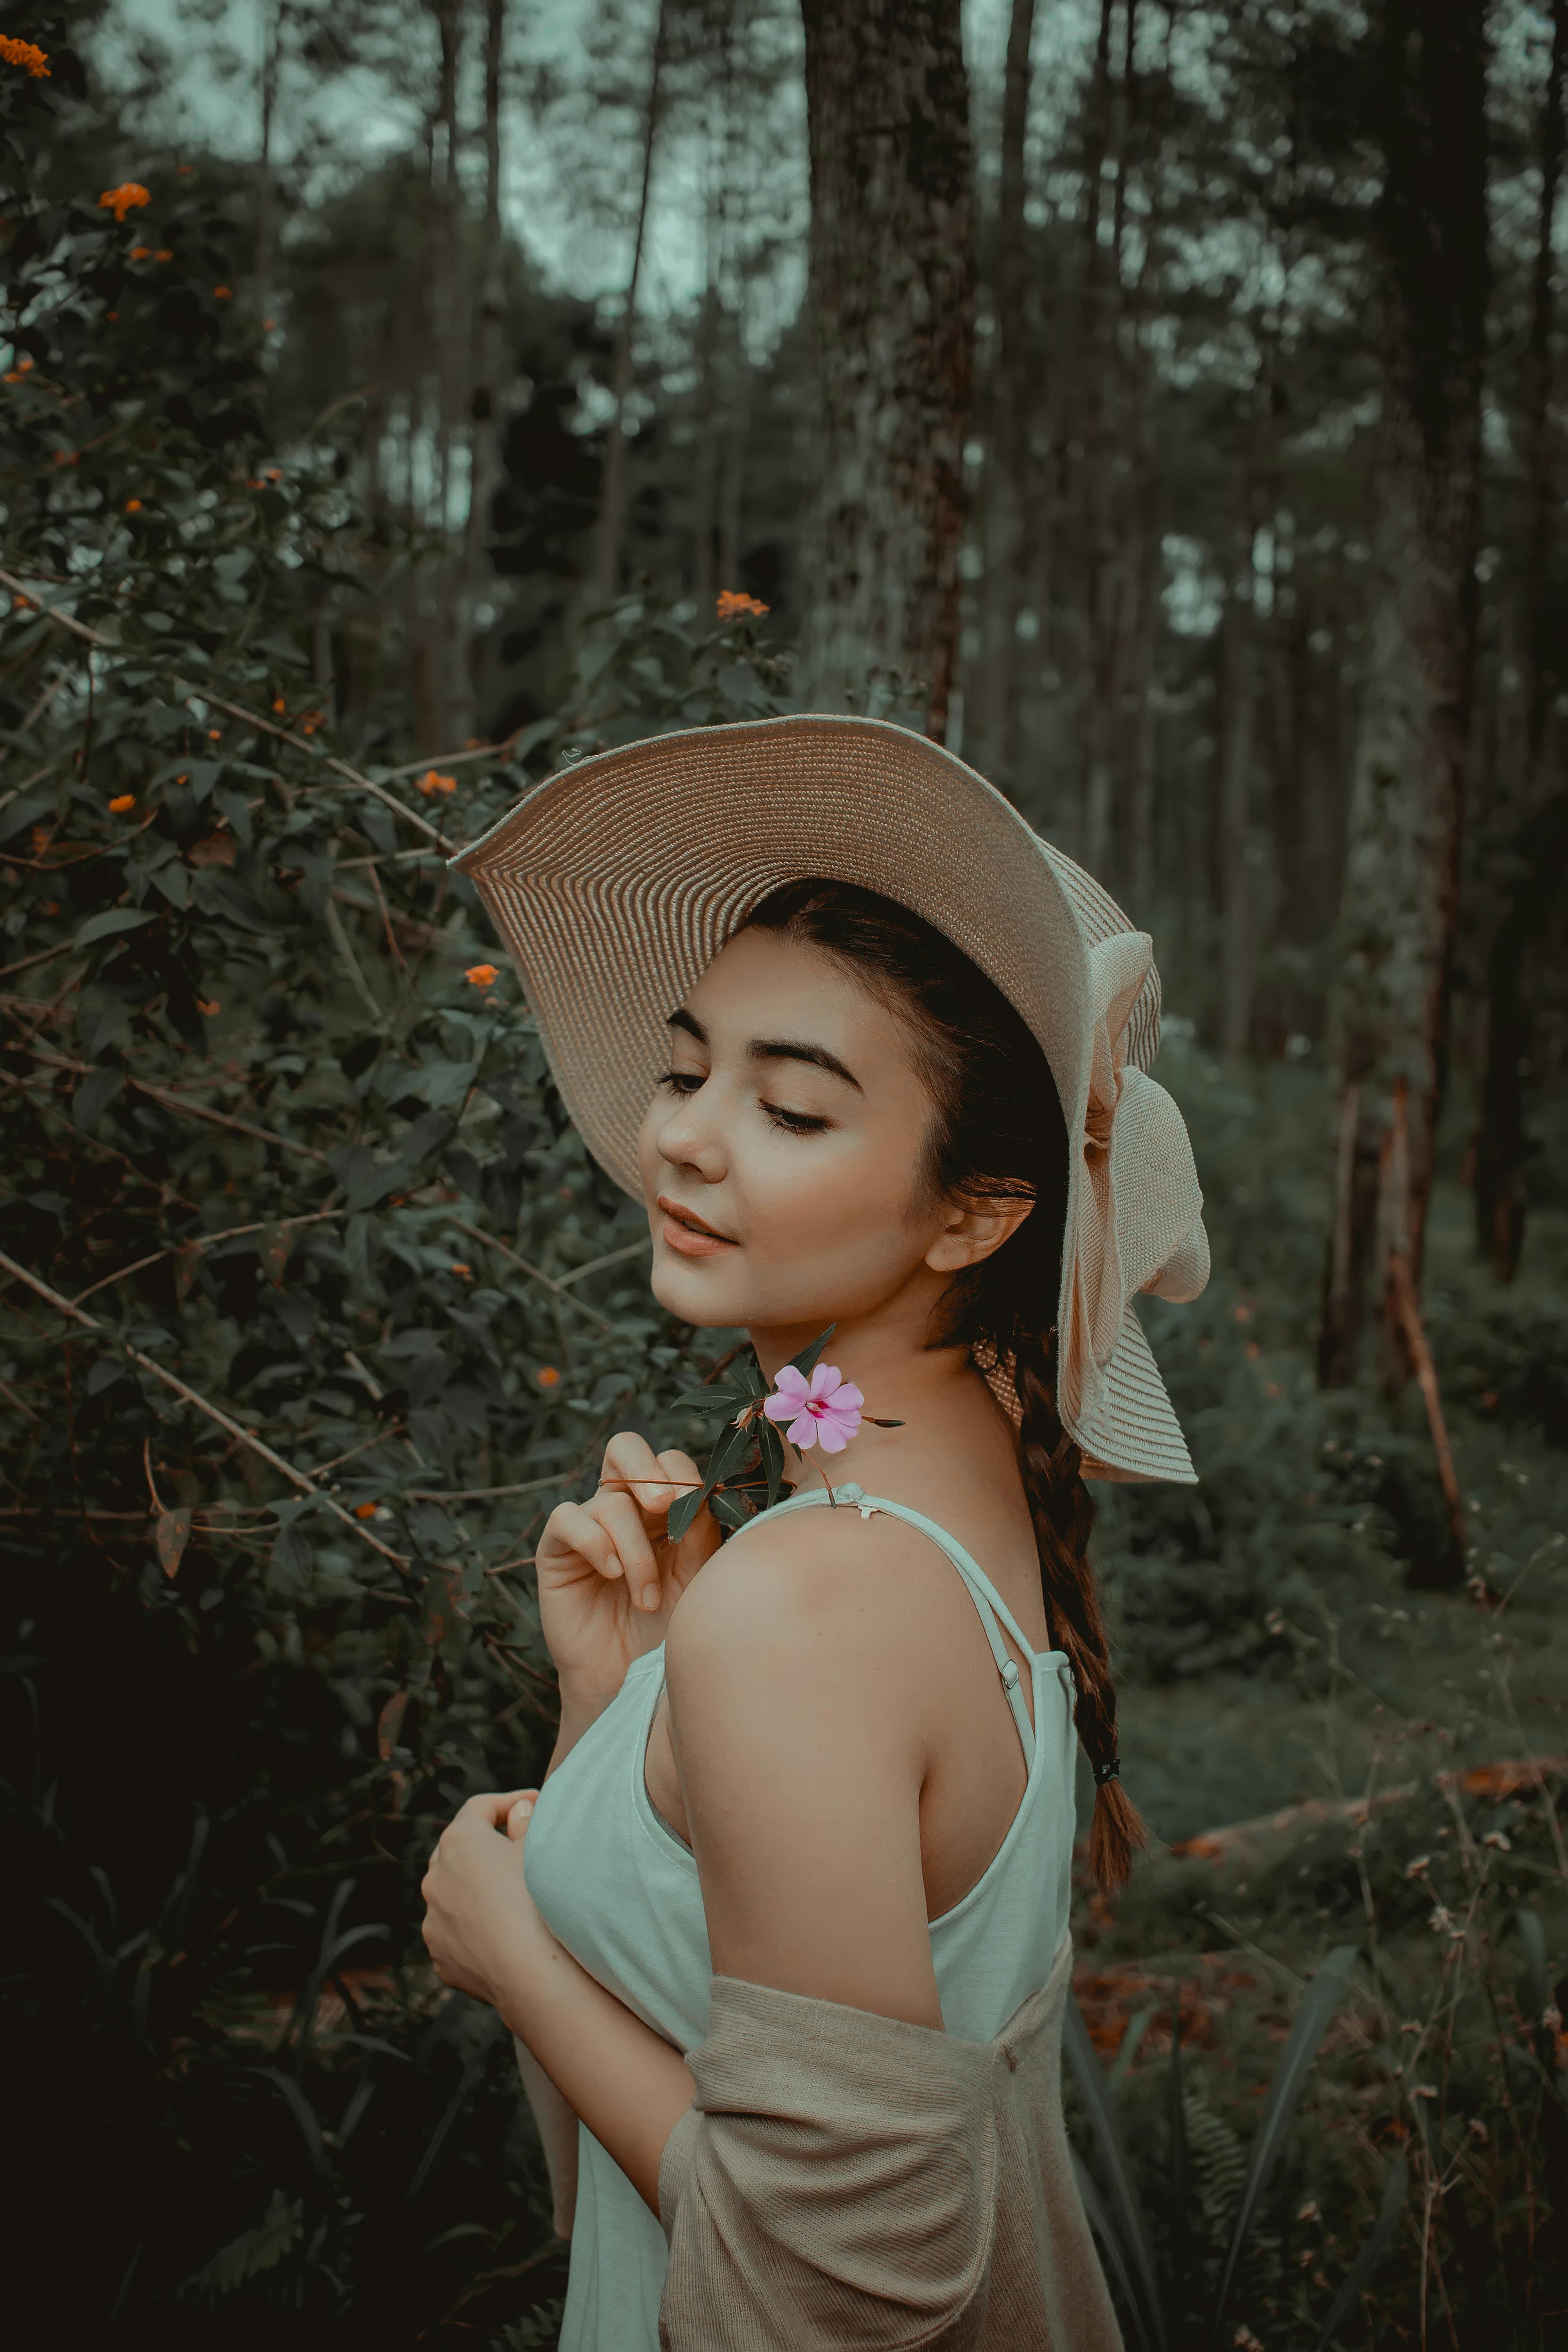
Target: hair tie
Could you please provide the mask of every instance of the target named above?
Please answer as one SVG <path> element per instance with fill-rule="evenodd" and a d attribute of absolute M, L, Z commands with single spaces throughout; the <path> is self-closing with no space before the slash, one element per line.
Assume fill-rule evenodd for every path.
<path fill-rule="evenodd" d="M 1098 1789 L 1103 1787 L 1112 1780 L 1120 1779 L 1121 1769 L 1120 1759 L 1114 1756 L 1109 1762 L 1093 1766 L 1093 1779 Z"/>

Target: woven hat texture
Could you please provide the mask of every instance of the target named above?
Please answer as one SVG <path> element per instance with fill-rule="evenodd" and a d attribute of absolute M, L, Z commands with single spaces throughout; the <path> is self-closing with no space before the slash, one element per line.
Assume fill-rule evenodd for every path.
<path fill-rule="evenodd" d="M 961 948 L 1010 999 L 1040 1044 L 1058 1090 L 1070 1146 L 1060 1297 L 1039 1301 L 1040 1327 L 1058 1326 L 1058 1410 L 1092 1476 L 1195 1482 L 1187 1449 L 1131 1302 L 1140 1290 L 1179 1301 L 1197 1297 L 1208 1276 L 1208 1253 L 1190 1142 L 1179 1109 L 1149 1071 L 1158 1047 L 1160 994 L 1151 943 L 1087 873 L 1036 835 L 1001 794 L 940 745 L 887 721 L 806 714 L 667 734 L 591 757 L 548 780 L 451 863 L 471 878 L 520 973 L 557 1086 L 589 1149 L 618 1185 L 641 1201 L 636 1139 L 668 1051 L 668 1016 L 762 898 L 783 883 L 813 874 L 872 888 L 922 917 Z M 1005 1365 L 981 1366 L 1014 1421 L 1020 1412 Z"/>

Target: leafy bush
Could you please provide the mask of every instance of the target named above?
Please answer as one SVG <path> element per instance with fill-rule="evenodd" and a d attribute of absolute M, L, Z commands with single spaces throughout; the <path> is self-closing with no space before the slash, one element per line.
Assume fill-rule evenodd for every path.
<path fill-rule="evenodd" d="M 558 1495 L 579 1487 L 614 1425 L 656 1421 L 695 1375 L 687 1343 L 647 1299 L 645 1220 L 588 1161 L 551 1086 L 527 1011 L 446 857 L 513 802 L 531 774 L 610 740 L 775 707 L 785 667 L 746 620 L 701 630 L 651 597 L 627 597 L 584 632 L 574 708 L 509 745 L 413 759 L 395 709 L 372 740 L 342 741 L 305 646 L 310 593 L 350 598 L 367 538 L 330 447 L 271 448 L 260 354 L 233 301 L 234 230 L 169 163 L 115 187 L 59 184 L 41 129 L 74 79 L 68 48 L 37 28 L 51 76 L 5 80 L 10 144 L 25 168 L 5 205 L 5 616 L 0 627 L 3 1042 L 5 1521 L 16 1623 L 6 1673 L 7 1824 L 24 1895 L 47 1924 L 9 1983 L 40 2189 L 67 2178 L 95 2221 L 68 2278 L 47 2281 L 52 2332 L 72 2313 L 186 2341 L 275 2341 L 277 2326 L 380 2344 L 527 2321 L 559 2280 L 534 2147 L 491 2020 L 433 1987 L 416 1938 L 417 1885 L 432 1832 L 469 1789 L 538 1777 L 553 1715 L 527 1570 L 531 1532 Z"/>

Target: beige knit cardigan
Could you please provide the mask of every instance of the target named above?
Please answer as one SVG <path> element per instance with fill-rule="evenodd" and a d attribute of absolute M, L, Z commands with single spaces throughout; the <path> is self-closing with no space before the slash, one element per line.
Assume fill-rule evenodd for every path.
<path fill-rule="evenodd" d="M 1121 2341 L 1071 2168 L 1060 2097 L 1062 2021 L 1071 1978 L 1071 1945 L 1065 1942 L 1047 1985 L 1023 2003 L 994 2040 L 984 2043 L 721 1976 L 713 1979 L 707 2039 L 688 2058 L 698 2095 L 666 2146 L 658 2189 L 670 2260 L 659 2319 L 665 2352 L 1121 2352 Z"/>

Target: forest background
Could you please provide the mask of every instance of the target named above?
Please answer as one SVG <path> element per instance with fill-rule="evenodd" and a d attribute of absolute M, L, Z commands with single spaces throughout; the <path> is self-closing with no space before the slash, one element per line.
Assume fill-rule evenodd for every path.
<path fill-rule="evenodd" d="M 1080 1893 L 1077 2123 L 1131 2343 L 1561 2344 L 1568 2302 L 1568 1864 L 1562 1832 L 1568 1219 L 1563 196 L 1568 4 L 1311 0 L 930 0 L 85 1 L 4 17 L 0 851 L 5 1822 L 26 1934 L 6 1947 L 20 2256 L 7 2294 L 47 2328 L 187 2345 L 552 2343 L 565 2267 L 504 2039 L 423 1966 L 416 1890 L 431 1837 L 468 1791 L 538 1776 L 553 1712 L 528 1572 L 536 1528 L 621 1424 L 700 1446 L 704 1424 L 672 1403 L 724 1350 L 651 1307 L 642 1217 L 584 1159 L 453 851 L 563 760 L 651 731 L 801 707 L 864 709 L 930 729 L 1100 877 L 1157 940 L 1168 1008 L 1161 1067 L 1194 1131 L 1216 1265 L 1201 1304 L 1146 1317 L 1201 1472 L 1196 1490 L 1103 1489 L 1097 1546 L 1119 1645 L 1126 1774 L 1163 1843 L 1114 1909 Z"/>

